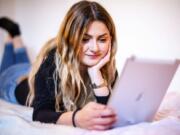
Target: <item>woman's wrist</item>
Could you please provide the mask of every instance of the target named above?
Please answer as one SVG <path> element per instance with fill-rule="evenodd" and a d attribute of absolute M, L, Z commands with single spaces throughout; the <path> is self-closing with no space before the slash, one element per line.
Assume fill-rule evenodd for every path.
<path fill-rule="evenodd" d="M 104 81 L 103 76 L 102 78 L 102 74 L 100 70 L 88 70 L 89 78 L 90 76 L 91 83 L 94 83 L 98 85 L 103 83 Z"/>
<path fill-rule="evenodd" d="M 108 86 L 107 81 L 103 79 L 103 82 L 101 83 L 96 84 L 98 83 L 91 83 L 90 86 L 92 89 L 98 89 L 103 87 L 107 87 Z"/>
<path fill-rule="evenodd" d="M 77 113 L 80 109 L 79 108 L 75 110 L 72 114 L 72 123 L 73 127 L 77 127 L 78 124 L 77 123 L 76 115 Z"/>
<path fill-rule="evenodd" d="M 75 127 L 79 127 L 78 120 L 80 118 L 77 118 L 77 115 L 80 110 L 81 109 L 77 109 L 74 111 L 65 112 L 61 115 L 60 116 L 56 123 L 56 124 L 67 125 L 71 125 Z"/>
<path fill-rule="evenodd" d="M 109 91 L 107 81 L 104 79 L 100 70 L 95 70 L 89 69 L 88 72 L 91 82 L 90 86 L 93 90 L 95 95 L 98 96 L 105 96 L 109 95 Z"/>
<path fill-rule="evenodd" d="M 100 88 L 94 89 L 93 89 L 95 96 L 99 97 L 99 96 L 103 97 L 101 96 L 108 96 L 110 92 L 107 86 L 105 86 Z"/>

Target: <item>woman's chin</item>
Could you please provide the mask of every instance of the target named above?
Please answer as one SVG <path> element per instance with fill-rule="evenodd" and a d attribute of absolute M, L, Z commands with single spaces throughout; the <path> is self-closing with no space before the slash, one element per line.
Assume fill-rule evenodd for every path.
<path fill-rule="evenodd" d="M 90 61 L 92 62 L 87 62 L 82 65 L 84 65 L 88 67 L 92 67 L 98 64 L 99 61 Z"/>

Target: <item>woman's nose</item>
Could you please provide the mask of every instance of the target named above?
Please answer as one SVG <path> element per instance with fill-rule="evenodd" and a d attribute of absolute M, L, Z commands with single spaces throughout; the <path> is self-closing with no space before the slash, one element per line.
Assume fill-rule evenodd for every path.
<path fill-rule="evenodd" d="M 94 52 L 97 52 L 99 49 L 98 44 L 96 40 L 93 40 L 90 45 L 90 50 Z"/>

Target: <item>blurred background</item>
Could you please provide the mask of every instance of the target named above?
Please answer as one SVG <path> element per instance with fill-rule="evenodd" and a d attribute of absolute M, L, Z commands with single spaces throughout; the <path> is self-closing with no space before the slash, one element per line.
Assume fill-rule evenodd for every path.
<path fill-rule="evenodd" d="M 161 59 L 180 59 L 180 0 L 95 0 L 104 6 L 111 15 L 115 23 L 117 32 L 118 47 L 117 60 L 117 66 L 119 71 L 122 69 L 125 59 L 133 55 L 144 58 Z M 71 5 L 79 0 L 0 0 L 0 17 L 5 16 L 9 17 L 15 21 L 19 23 L 22 33 L 23 38 L 32 62 L 33 62 L 40 49 L 49 38 L 55 37 L 59 29 L 61 23 L 67 11 Z M 168 90 L 179 91 L 180 93 L 180 68 L 179 68 Z M 3 40 L 7 33 L 6 33 L 0 29 L 0 62 L 3 49 Z"/>

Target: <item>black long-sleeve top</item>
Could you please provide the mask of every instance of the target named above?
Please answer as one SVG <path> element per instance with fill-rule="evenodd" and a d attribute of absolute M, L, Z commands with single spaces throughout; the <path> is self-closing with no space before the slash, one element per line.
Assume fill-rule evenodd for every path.
<path fill-rule="evenodd" d="M 56 66 L 54 61 L 55 49 L 51 51 L 47 57 L 42 63 L 36 75 L 35 76 L 35 97 L 33 103 L 33 109 L 34 107 L 33 114 L 33 120 L 47 123 L 56 123 L 58 119 L 63 112 L 65 112 L 64 106 L 62 105 L 60 105 L 60 112 L 56 112 L 55 109 L 55 93 L 54 89 L 55 87 L 53 78 L 53 74 Z M 95 96 L 98 103 L 101 103 L 106 104 L 107 100 L 108 102 L 109 95 L 107 96 L 100 96 L 102 97 Z"/>

